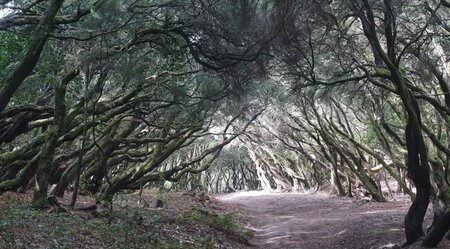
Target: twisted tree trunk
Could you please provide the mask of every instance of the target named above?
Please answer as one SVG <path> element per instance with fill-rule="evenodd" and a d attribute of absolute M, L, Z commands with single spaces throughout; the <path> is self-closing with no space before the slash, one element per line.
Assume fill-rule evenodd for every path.
<path fill-rule="evenodd" d="M 66 108 L 65 97 L 67 84 L 78 75 L 79 71 L 75 70 L 66 75 L 55 88 L 55 110 L 53 127 L 47 132 L 47 140 L 40 152 L 40 156 L 36 173 L 35 189 L 32 203 L 32 207 L 41 208 L 48 206 L 47 196 L 48 186 L 51 170 L 52 171 L 54 151 L 57 145 L 57 140 L 65 126 L 64 122 L 66 113 Z"/>

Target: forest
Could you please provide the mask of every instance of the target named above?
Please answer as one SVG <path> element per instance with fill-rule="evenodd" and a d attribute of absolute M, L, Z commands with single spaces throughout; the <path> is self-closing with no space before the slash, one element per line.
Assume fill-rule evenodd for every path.
<path fill-rule="evenodd" d="M 18 245 L 19 237 L 11 238 L 16 217 L 40 217 L 44 220 L 60 219 L 47 213 L 53 208 L 81 210 L 77 217 L 89 211 L 90 207 L 79 208 L 85 198 L 94 199 L 96 212 L 123 209 L 124 196 L 161 196 L 165 206 L 171 193 L 201 190 L 211 196 L 260 190 L 276 193 L 311 193 L 321 191 L 341 198 L 366 199 L 371 202 L 388 203 L 400 195 L 409 202 L 402 218 L 403 248 L 418 243 L 424 247 L 436 247 L 450 238 L 450 0 L 113 0 L 0 0 L 0 248 L 39 248 L 34 245 Z M 234 227 L 227 214 L 213 214 L 203 208 L 205 200 L 201 199 L 200 209 L 183 221 L 187 223 L 209 217 L 208 225 L 222 233 L 226 227 Z M 147 247 L 121 242 L 121 246 L 75 246 L 56 244 L 41 248 L 167 248 L 148 237 Z M 201 247 L 202 241 L 193 246 L 168 248 L 241 248 L 220 245 L 220 241 Z M 154 219 L 150 224 L 163 224 L 162 220 Z M 92 230 L 103 225 L 90 224 Z M 232 232 L 232 237 L 242 236 Z"/>

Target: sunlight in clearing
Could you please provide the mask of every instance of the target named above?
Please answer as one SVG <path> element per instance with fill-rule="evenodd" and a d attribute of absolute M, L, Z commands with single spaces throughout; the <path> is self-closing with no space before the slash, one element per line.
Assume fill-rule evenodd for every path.
<path fill-rule="evenodd" d="M 259 196 L 270 195 L 271 195 L 275 194 L 268 191 L 249 191 L 247 192 L 238 192 L 227 195 L 225 196 L 227 197 L 221 196 L 217 197 L 222 200 L 229 200 L 241 197 Z"/>
<path fill-rule="evenodd" d="M 262 237 L 271 237 L 271 235 L 287 234 L 288 235 L 283 235 L 284 237 L 292 235 L 304 235 L 322 233 L 318 231 L 291 231 L 293 232 L 285 231 L 271 231 L 271 232 L 260 234 L 255 236 Z M 277 238 L 277 237 L 273 237 L 269 239 L 273 239 Z M 278 236 L 278 237 L 282 237 L 283 236 Z"/>
<path fill-rule="evenodd" d="M 332 235 L 326 236 L 322 236 L 319 238 L 329 238 L 333 237 L 346 233 L 348 229 L 345 229 L 341 231 Z"/>
<path fill-rule="evenodd" d="M 278 241 L 276 240 L 278 240 L 291 237 L 290 235 L 285 235 L 283 236 L 279 236 L 271 238 L 266 241 L 269 243 L 274 243 Z"/>
<path fill-rule="evenodd" d="M 2 19 L 9 14 L 12 13 L 12 10 L 8 8 L 0 8 L 0 20 Z"/>
<path fill-rule="evenodd" d="M 388 210 L 379 210 L 367 211 L 360 214 L 376 214 L 380 213 L 393 212 L 397 212 L 399 211 L 395 209 L 392 209 Z"/>
<path fill-rule="evenodd" d="M 392 243 L 388 243 L 388 244 L 383 245 L 380 247 L 378 248 L 397 248 L 394 246 L 398 246 L 397 245 Z"/>
<path fill-rule="evenodd" d="M 281 195 L 304 195 L 311 194 L 306 192 L 304 193 L 280 193 L 268 191 L 263 191 L 265 190 L 261 191 L 249 191 L 237 192 L 229 194 L 228 194 L 225 196 L 218 196 L 217 198 L 221 200 L 229 200 L 241 197 L 247 197 L 262 196 Z"/>

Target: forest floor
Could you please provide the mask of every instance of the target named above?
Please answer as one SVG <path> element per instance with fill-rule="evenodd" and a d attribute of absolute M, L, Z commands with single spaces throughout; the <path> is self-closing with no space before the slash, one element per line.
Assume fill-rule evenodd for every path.
<path fill-rule="evenodd" d="M 272 193 L 262 192 L 238 192 L 219 196 L 218 200 L 229 205 L 235 205 L 240 207 L 243 220 L 247 227 L 255 231 L 255 236 L 251 242 L 258 248 L 265 249 L 273 249 L 278 248 L 287 249 L 291 248 L 300 249 L 332 248 L 337 249 L 360 249 L 399 248 L 404 242 L 403 220 L 410 203 L 405 197 L 399 200 L 383 203 L 370 202 L 366 200 L 357 200 L 353 198 L 337 197 L 323 193 L 305 194 Z M 442 241 L 438 248 L 450 248 L 450 241 Z M 431 215 L 429 211 L 424 225 L 429 225 Z M 422 248 L 418 245 L 413 245 L 407 248 Z"/>
<path fill-rule="evenodd" d="M 67 193 L 64 199 L 57 198 L 63 209 L 53 207 L 46 210 L 36 210 L 30 207 L 33 191 L 31 190 L 24 193 L 7 192 L 0 195 L 0 249 L 44 249 L 84 248 L 89 249 L 144 248 L 167 249 L 204 249 L 221 248 L 225 249 L 248 248 L 248 239 L 252 237 L 253 232 L 239 225 L 234 214 L 236 208 L 228 206 L 213 200 L 204 202 L 195 196 L 185 195 L 179 192 L 161 192 L 157 190 L 144 191 L 140 199 L 138 193 L 123 193 L 116 195 L 112 213 L 95 210 L 80 210 L 81 207 L 92 207 L 95 203 L 95 198 L 91 196 L 79 196 L 76 208 L 70 208 L 66 205 L 70 202 L 71 193 Z M 162 200 L 164 208 L 155 208 L 156 200 Z"/>
<path fill-rule="evenodd" d="M 342 249 L 360 249 L 396 248 L 404 242 L 403 220 L 410 203 L 406 197 L 396 201 L 380 203 L 343 197 L 337 197 L 323 193 L 303 194 L 272 193 L 262 192 L 241 192 L 212 196 L 211 200 L 204 202 L 196 196 L 184 195 L 179 192 L 161 192 L 157 190 L 143 191 L 142 198 L 136 193 L 121 193 L 115 197 L 113 212 L 109 215 L 94 211 L 84 211 L 68 208 L 65 204 L 70 202 L 70 192 L 62 199 L 58 199 L 65 211 L 61 212 L 56 209 L 36 210 L 30 208 L 32 190 L 25 193 L 5 193 L 0 196 L 0 248 L 31 248 L 35 249 L 46 248 L 101 248 L 210 249 L 214 248 L 233 249 L 294 249 L 325 249 L 329 248 Z M 95 204 L 95 198 L 87 196 L 80 196 L 76 207 L 87 207 Z M 164 201 L 164 208 L 154 208 L 157 199 Z M 450 243 L 444 240 L 438 248 L 450 248 Z M 424 226 L 429 225 L 431 221 L 429 212 Z M 416 244 L 407 249 L 422 248 Z"/>

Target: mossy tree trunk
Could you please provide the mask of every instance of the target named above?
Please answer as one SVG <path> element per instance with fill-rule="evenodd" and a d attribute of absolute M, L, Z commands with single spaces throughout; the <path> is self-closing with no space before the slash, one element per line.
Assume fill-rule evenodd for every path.
<path fill-rule="evenodd" d="M 450 208 L 446 208 L 448 209 L 442 214 L 434 219 L 432 226 L 429 229 L 427 234 L 422 243 L 422 246 L 427 247 L 436 247 L 438 244 L 442 239 L 450 230 Z"/>
<path fill-rule="evenodd" d="M 25 167 L 20 170 L 15 178 L 1 182 L 0 183 L 0 192 L 3 192 L 11 190 L 15 191 L 16 190 L 27 185 L 30 181 L 30 180 L 34 175 L 37 168 L 37 163 L 40 157 L 40 154 L 38 154 L 30 160 L 25 166 Z"/>
<path fill-rule="evenodd" d="M 428 230 L 426 235 L 423 241 L 422 246 L 427 247 L 436 247 L 438 244 L 446 234 L 449 235 L 450 227 L 450 208 L 447 203 L 450 203 L 450 189 L 446 180 L 447 175 L 442 164 L 435 158 L 430 159 L 437 187 L 437 192 L 434 197 L 433 207 L 435 211 L 435 216 L 432 224 Z M 441 201 L 443 202 L 441 206 Z"/>
<path fill-rule="evenodd" d="M 336 153 L 333 151 L 331 151 L 331 156 L 333 163 L 332 163 L 330 175 L 331 175 L 331 182 L 335 190 L 339 196 L 345 196 L 346 194 L 341 182 L 337 166 L 338 164 L 338 160 L 337 153 Z"/>
<path fill-rule="evenodd" d="M 383 62 L 375 64 L 380 68 L 385 68 L 388 70 L 378 70 L 378 74 L 388 78 L 395 86 L 395 90 L 399 97 L 408 116 L 405 132 L 407 153 L 407 160 L 408 176 L 415 184 L 417 191 L 416 197 L 409 209 L 404 221 L 406 240 L 406 244 L 411 244 L 418 240 L 424 234 L 422 226 L 425 214 L 430 201 L 430 195 L 431 185 L 429 177 L 428 158 L 427 150 L 422 133 L 422 125 L 419 105 L 408 87 L 405 77 L 397 62 L 401 59 L 396 56 L 396 33 L 395 15 L 392 9 L 392 4 L 391 0 L 384 0 L 384 34 L 387 50 L 385 51 L 378 37 L 378 33 L 375 18 L 371 4 L 367 0 L 363 0 L 361 4 L 355 1 L 351 3 L 352 9 L 359 18 L 361 22 L 364 34 L 368 41 L 374 52 L 373 56 Z"/>
<path fill-rule="evenodd" d="M 36 208 L 45 208 L 48 204 L 47 195 L 49 179 L 53 168 L 53 157 L 58 138 L 65 125 L 66 106 L 65 99 L 67 84 L 78 75 L 79 71 L 75 70 L 69 73 L 59 82 L 55 88 L 55 102 L 54 123 L 47 133 L 47 140 L 41 150 L 35 178 L 35 188 L 32 202 L 32 206 Z"/>
<path fill-rule="evenodd" d="M 97 201 L 100 203 L 110 203 L 115 193 L 121 189 L 125 188 L 129 185 L 131 185 L 140 180 L 146 174 L 154 170 L 159 166 L 175 151 L 188 139 L 196 132 L 201 130 L 202 126 L 195 126 L 181 132 L 178 137 L 174 138 L 166 144 L 160 144 L 156 145 L 152 153 L 144 163 L 142 163 L 140 167 L 136 168 L 131 168 L 115 175 L 112 179 L 108 180 L 102 184 L 99 190 L 100 194 Z"/>

